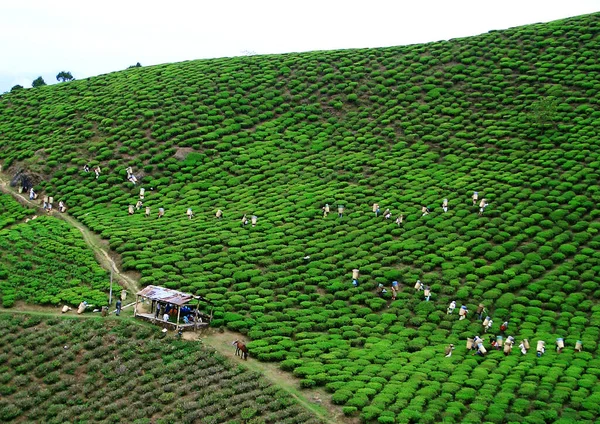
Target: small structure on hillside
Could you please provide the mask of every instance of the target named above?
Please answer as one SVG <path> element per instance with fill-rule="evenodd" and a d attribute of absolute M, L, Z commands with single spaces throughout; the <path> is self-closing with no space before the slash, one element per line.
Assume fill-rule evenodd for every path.
<path fill-rule="evenodd" d="M 204 327 L 208 327 L 212 319 L 214 304 L 209 300 L 201 296 L 195 296 L 191 294 L 159 286 L 149 285 L 136 294 L 136 301 L 134 311 L 134 317 L 140 318 L 163 326 L 170 327 L 175 330 L 194 330 Z M 201 302 L 207 305 L 211 308 L 209 313 L 199 311 Z M 144 310 L 149 302 L 150 310 Z M 165 315 L 160 315 L 157 311 L 163 311 Z M 170 319 L 171 316 L 177 319 Z"/>

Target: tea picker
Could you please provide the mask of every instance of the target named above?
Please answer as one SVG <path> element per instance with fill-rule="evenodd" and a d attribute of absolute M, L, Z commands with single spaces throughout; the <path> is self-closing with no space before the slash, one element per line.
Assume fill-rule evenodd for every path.
<path fill-rule="evenodd" d="M 193 212 L 191 208 L 188 208 L 186 213 L 189 219 L 191 220 L 193 216 Z"/>
<path fill-rule="evenodd" d="M 514 345 L 514 338 L 511 336 L 509 336 L 506 341 L 504 345 L 504 352 L 505 356 L 507 356 L 511 353 L 513 345 Z"/>
<path fill-rule="evenodd" d="M 157 219 L 162 218 L 160 217 L 164 217 L 165 212 L 164 208 L 160 207 L 162 208 L 159 208 Z"/>
<path fill-rule="evenodd" d="M 144 200 L 145 194 L 145 190 L 144 188 L 140 188 L 140 191 L 139 196 L 141 200 Z"/>
<path fill-rule="evenodd" d="M 150 207 L 146 207 L 145 210 L 145 216 L 148 217 L 150 216 L 151 212 L 151 211 Z"/>
<path fill-rule="evenodd" d="M 456 307 L 456 302 L 454 301 L 452 301 L 449 305 L 447 309 L 447 314 L 452 314 Z"/>
<path fill-rule="evenodd" d="M 527 339 L 523 339 L 519 346 L 523 355 L 525 355 L 527 352 L 530 346 L 528 341 Z"/>
<path fill-rule="evenodd" d="M 477 308 L 476 311 L 479 320 L 481 320 L 482 319 L 484 314 L 487 312 L 483 303 L 480 303 Z"/>
<path fill-rule="evenodd" d="M 252 215 L 251 217 L 251 221 L 252 227 L 255 227 L 257 223 L 257 217 L 256 215 Z"/>
<path fill-rule="evenodd" d="M 241 220 L 242 227 L 243 226 L 244 226 L 248 224 L 248 221 L 246 217 L 246 214 L 244 214 Z"/>
<path fill-rule="evenodd" d="M 323 217 L 327 217 L 328 213 L 329 215 L 330 210 L 330 206 L 328 204 L 324 204 L 326 205 L 322 208 L 323 212 Z"/>
<path fill-rule="evenodd" d="M 403 223 L 403 216 L 402 214 L 396 219 L 395 223 L 399 226 Z"/>
<path fill-rule="evenodd" d="M 221 209 L 218 209 L 215 215 L 217 217 L 215 218 L 221 219 L 223 215 L 223 213 Z"/>
<path fill-rule="evenodd" d="M 578 340 L 576 343 L 575 347 L 575 351 L 577 352 L 581 352 L 582 350 L 582 342 Z"/>
<path fill-rule="evenodd" d="M 398 283 L 397 281 L 393 281 L 391 286 L 392 296 L 392 300 L 396 300 L 397 294 L 399 290 Z"/>
<path fill-rule="evenodd" d="M 143 202 L 140 200 L 139 199 L 136 203 L 136 210 L 140 210 L 143 205 Z"/>
<path fill-rule="evenodd" d="M 338 217 L 341 218 L 343 217 L 344 207 L 343 205 L 338 205 Z"/>
<path fill-rule="evenodd" d="M 468 313 L 468 310 L 466 305 L 462 305 L 459 311 L 459 320 L 464 320 L 466 317 Z"/>
<path fill-rule="evenodd" d="M 383 284 L 380 283 L 378 286 L 377 291 L 379 297 L 383 298 L 383 297 L 387 292 L 387 291 L 383 285 Z"/>
<path fill-rule="evenodd" d="M 479 192 L 475 191 L 472 196 L 473 205 L 474 207 L 477 203 L 478 197 L 478 193 Z"/>
<path fill-rule="evenodd" d="M 378 203 L 374 203 L 372 208 L 374 213 L 375 213 L 376 217 L 378 217 L 380 210 L 379 204 Z"/>
<path fill-rule="evenodd" d="M 430 299 L 431 293 L 430 286 L 425 286 L 424 291 L 424 296 L 426 301 L 428 302 Z"/>
<path fill-rule="evenodd" d="M 557 338 L 556 342 L 557 348 L 557 353 L 559 353 L 560 354 L 564 348 L 564 339 L 562 338 Z"/>
<path fill-rule="evenodd" d="M 59 209 L 58 207 L 59 212 L 63 213 L 67 210 L 66 209 L 65 205 L 63 201 L 59 201 Z"/>
<path fill-rule="evenodd" d="M 430 212 L 429 208 L 425 206 L 424 206 L 421 208 L 422 216 L 425 216 L 429 214 Z"/>
<path fill-rule="evenodd" d="M 488 315 L 483 322 L 484 330 L 484 332 L 486 332 L 491 328 L 493 324 L 493 321 Z"/>
<path fill-rule="evenodd" d="M 540 341 L 537 342 L 536 353 L 537 351 L 537 356 L 540 357 L 545 353 L 545 342 L 540 340 Z"/>
<path fill-rule="evenodd" d="M 500 330 L 503 332 L 505 332 L 507 330 L 508 326 L 508 322 L 506 321 L 500 326 Z"/>
<path fill-rule="evenodd" d="M 385 210 L 383 215 L 386 220 L 391 218 L 391 213 L 389 208 Z"/>
<path fill-rule="evenodd" d="M 445 352 L 445 356 L 446 358 L 451 357 L 452 353 L 452 352 L 455 348 L 453 344 L 450 344 L 446 347 Z"/>
<path fill-rule="evenodd" d="M 360 269 L 353 269 L 352 272 L 352 282 L 353 286 L 357 287 L 358 286 L 359 270 Z"/>
<path fill-rule="evenodd" d="M 129 205 L 128 209 L 128 213 L 129 215 L 133 215 L 134 213 L 134 205 Z"/>
<path fill-rule="evenodd" d="M 416 291 L 419 291 L 424 289 L 424 287 L 423 283 L 419 280 L 417 280 L 414 287 Z"/>
<path fill-rule="evenodd" d="M 444 200 L 443 198 L 442 208 L 444 212 L 447 212 L 448 208 L 448 200 L 446 197 Z"/>

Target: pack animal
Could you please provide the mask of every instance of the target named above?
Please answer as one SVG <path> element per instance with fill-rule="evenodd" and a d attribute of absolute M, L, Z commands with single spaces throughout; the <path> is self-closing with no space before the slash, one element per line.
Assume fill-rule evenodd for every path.
<path fill-rule="evenodd" d="M 236 350 L 235 354 L 236 356 L 240 355 L 242 359 L 247 360 L 248 356 L 248 349 L 246 345 L 238 340 L 235 340 L 231 345 L 236 346 Z"/>

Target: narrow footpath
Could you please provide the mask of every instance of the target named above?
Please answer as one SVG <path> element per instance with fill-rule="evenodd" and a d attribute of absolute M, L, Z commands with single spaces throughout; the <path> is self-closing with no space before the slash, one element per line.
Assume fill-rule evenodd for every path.
<path fill-rule="evenodd" d="M 340 407 L 332 403 L 330 394 L 321 389 L 299 389 L 299 381 L 289 373 L 282 371 L 276 363 L 260 362 L 251 356 L 246 362 L 235 356 L 235 348 L 230 344 L 235 339 L 245 339 L 242 335 L 228 331 L 221 331 L 210 329 L 196 333 L 190 332 L 183 333 L 184 339 L 197 341 L 215 350 L 230 360 L 232 365 L 237 364 L 260 373 L 274 384 L 290 393 L 301 405 L 311 411 L 328 424 L 357 424 L 360 420 L 356 417 L 351 418 L 344 415 Z M 117 253 L 108 251 L 108 242 L 92 232 L 74 217 L 53 210 L 50 215 L 56 218 L 61 219 L 80 231 L 86 244 L 92 249 L 99 264 L 109 272 L 113 271 L 113 277 L 119 280 L 131 294 L 137 293 L 140 289 L 139 281 L 118 269 L 117 263 L 113 258 L 119 258 Z M 6 174 L 0 173 L 0 192 L 10 195 L 23 205 L 36 211 L 39 216 L 48 214 L 39 203 L 30 200 L 26 193 L 18 193 L 9 186 L 9 179 Z M 62 315 L 60 309 L 26 304 L 19 302 L 15 307 L 8 309 L 0 308 L 1 312 L 26 313 L 45 315 Z M 68 317 L 84 318 L 85 316 L 74 314 Z M 133 305 L 128 303 L 124 308 Z"/>

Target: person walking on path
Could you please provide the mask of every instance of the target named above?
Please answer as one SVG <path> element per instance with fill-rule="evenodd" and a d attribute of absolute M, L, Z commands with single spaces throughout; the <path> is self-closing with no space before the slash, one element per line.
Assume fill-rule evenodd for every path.
<path fill-rule="evenodd" d="M 119 316 L 120 316 L 122 304 L 122 302 L 119 298 L 116 302 L 116 315 Z"/>

